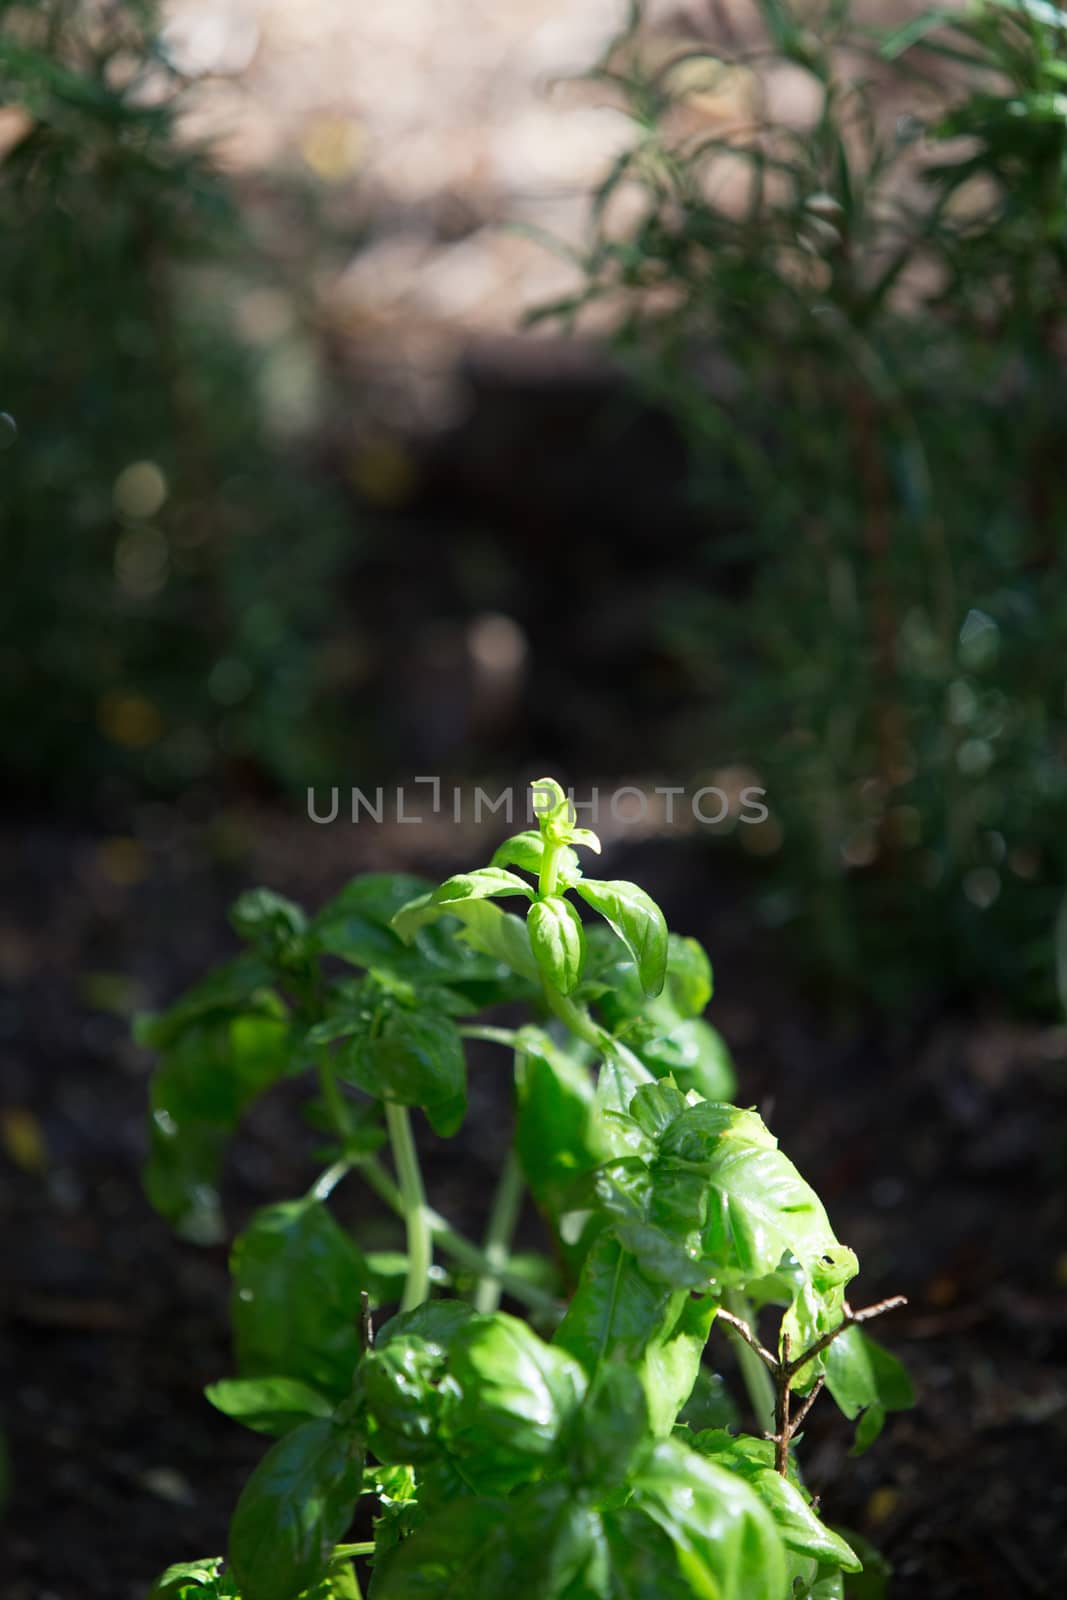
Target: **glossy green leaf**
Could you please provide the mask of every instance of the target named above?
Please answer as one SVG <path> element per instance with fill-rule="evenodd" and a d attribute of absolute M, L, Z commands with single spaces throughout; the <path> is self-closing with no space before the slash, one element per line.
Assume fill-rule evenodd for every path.
<path fill-rule="evenodd" d="M 240 1497 L 230 1525 L 229 1556 L 244 1600 L 292 1600 L 325 1576 L 334 1547 L 348 1529 L 361 1491 L 364 1450 L 360 1437 L 328 1419 L 308 1421 L 278 1441 L 255 1470 Z"/>
<path fill-rule="evenodd" d="M 148 1596 L 148 1600 L 239 1600 L 232 1576 L 223 1571 L 223 1557 L 215 1557 L 170 1565 L 155 1582 Z"/>
<path fill-rule="evenodd" d="M 557 1221 L 567 1203 L 567 1195 L 580 1175 L 590 1172 L 609 1151 L 598 1139 L 599 1126 L 593 1115 L 594 1087 L 589 1071 L 556 1046 L 542 1030 L 524 1029 L 519 1037 L 522 1046 L 517 1083 L 518 1108 L 514 1145 L 534 1199 Z"/>
<path fill-rule="evenodd" d="M 784 1255 L 791 1252 L 809 1274 L 823 1253 L 839 1247 L 822 1204 L 754 1113 L 719 1104 L 705 1103 L 686 1108 L 662 1135 L 656 1167 L 656 1193 L 662 1193 L 661 1212 L 683 1207 L 695 1176 L 706 1186 L 706 1211 L 702 1224 L 703 1247 L 723 1285 L 740 1284 L 773 1272 Z"/>
<path fill-rule="evenodd" d="M 854 1572 L 861 1570 L 860 1560 L 844 1539 L 823 1524 L 796 1483 L 778 1474 L 774 1467 L 774 1446 L 772 1441 L 752 1438 L 739 1438 L 720 1430 L 698 1434 L 691 1444 L 699 1454 L 743 1478 L 757 1493 L 773 1517 L 784 1544 L 795 1553 L 812 1558 L 816 1562 Z"/>
<path fill-rule="evenodd" d="M 397 1464 L 432 1462 L 439 1454 L 438 1431 L 440 1400 L 438 1390 L 454 1340 L 475 1314 L 466 1302 L 444 1300 L 425 1303 L 411 1312 L 396 1315 L 378 1331 L 372 1350 L 366 1354 L 361 1369 L 365 1391 L 371 1448 L 381 1461 Z"/>
<path fill-rule="evenodd" d="M 247 1230 L 235 1241 L 230 1263 L 233 1286 L 231 1309 L 237 1364 L 241 1377 L 293 1377 L 337 1401 L 348 1395 L 360 1350 L 359 1333 L 360 1291 L 368 1282 L 367 1266 L 359 1250 L 319 1200 L 308 1198 L 267 1207 L 256 1214 Z"/>
<path fill-rule="evenodd" d="M 705 950 L 695 938 L 670 934 L 668 941 L 667 974 L 664 997 L 678 1017 L 683 1020 L 701 1016 L 712 998 L 714 984 L 711 964 Z"/>
<path fill-rule="evenodd" d="M 461 1038 L 453 1021 L 441 1013 L 394 1010 L 388 1015 L 378 1036 L 354 1042 L 342 1050 L 337 1061 L 343 1077 L 376 1098 L 408 1106 L 422 1107 L 435 1131 L 445 1137 L 454 1133 L 462 1123 L 466 1110 L 466 1064 Z"/>
<path fill-rule="evenodd" d="M 407 984 L 417 1003 L 434 1003 L 430 997 L 440 987 L 463 1000 L 468 1011 L 516 997 L 523 989 L 495 955 L 478 950 L 455 938 L 453 926 L 422 926 L 409 939 L 401 938 L 392 925 L 393 917 L 417 898 L 428 898 L 429 885 L 423 880 L 402 874 L 372 874 L 354 879 L 311 923 L 308 938 L 321 953 L 336 955 L 375 974 L 381 980 L 391 977 L 395 983 Z M 451 1002 L 435 1009 L 455 1010 Z"/>
<path fill-rule="evenodd" d="M 688 1291 L 651 1281 L 611 1232 L 597 1237 L 586 1258 L 575 1294 L 552 1342 L 574 1355 L 594 1382 L 605 1362 L 629 1363 L 642 1382 L 654 1435 L 667 1434 L 693 1389 L 715 1306 L 707 1299 L 692 1299 Z"/>
<path fill-rule="evenodd" d="M 510 1499 L 465 1499 L 446 1507 L 376 1566 L 369 1600 L 521 1600 L 591 1600 L 603 1594 L 598 1518 L 592 1510 L 576 1500 L 568 1484 L 536 1484 Z"/>
<path fill-rule="evenodd" d="M 573 845 L 589 849 L 599 855 L 602 851 L 602 845 L 599 836 L 592 830 L 581 827 L 573 827 L 569 830 L 568 837 Z"/>
<path fill-rule="evenodd" d="M 853 1453 L 862 1454 L 881 1433 L 888 1413 L 912 1407 L 915 1403 L 914 1388 L 903 1364 L 885 1348 L 867 1335 L 858 1327 L 852 1327 L 834 1340 L 825 1355 L 826 1387 L 844 1414 L 851 1418 L 859 1417 Z"/>
<path fill-rule="evenodd" d="M 681 1569 L 679 1555 L 669 1537 L 655 1520 L 629 1505 L 618 1508 L 610 1507 L 601 1515 L 605 1549 L 610 1578 L 609 1585 L 603 1592 L 611 1596 L 611 1600 L 661 1600 L 665 1596 L 717 1593 L 706 1588 L 691 1588 Z"/>
<path fill-rule="evenodd" d="M 602 1363 L 575 1418 L 569 1441 L 569 1468 L 575 1481 L 604 1493 L 624 1481 L 635 1458 L 645 1448 L 649 1426 L 648 1407 L 644 1389 L 638 1375 L 630 1366 L 617 1362 Z"/>
<path fill-rule="evenodd" d="M 632 1505 L 659 1525 L 672 1541 L 681 1574 L 694 1595 L 706 1595 L 711 1600 L 752 1600 L 752 1596 L 784 1597 L 787 1581 L 785 1549 L 772 1517 L 758 1496 L 742 1479 L 705 1459 L 675 1439 L 661 1441 L 632 1476 Z"/>
<path fill-rule="evenodd" d="M 661 993 L 666 975 L 668 948 L 668 934 L 662 911 L 645 891 L 624 880 L 582 880 L 575 885 L 576 891 L 604 919 L 632 953 L 644 992 L 652 997 Z"/>
<path fill-rule="evenodd" d="M 290 1377 L 271 1376 L 256 1378 L 222 1380 L 207 1387 L 204 1392 L 207 1399 L 216 1409 L 254 1431 L 281 1437 L 301 1423 L 312 1418 L 330 1416 L 334 1408 L 330 1400 L 309 1385 Z"/>
<path fill-rule="evenodd" d="M 445 903 L 435 902 L 431 894 L 425 894 L 410 902 L 394 917 L 392 925 L 403 940 L 410 941 L 425 931 L 426 925 L 448 916 L 456 918 L 463 925 L 459 937 L 474 950 L 502 963 L 514 973 L 540 984 L 540 971 L 532 952 L 524 922 L 491 901 L 477 898 L 455 900 Z"/>
<path fill-rule="evenodd" d="M 518 895 L 532 898 L 533 891 L 529 883 L 503 868 L 487 867 L 471 872 L 454 875 L 430 891 L 402 907 L 393 918 L 392 925 L 401 938 L 408 939 L 425 923 L 471 902 L 489 898 Z"/>
<path fill-rule="evenodd" d="M 551 985 L 564 995 L 570 995 L 580 982 L 585 952 L 584 933 L 580 919 L 570 902 L 561 897 L 555 896 L 533 903 L 527 915 L 527 926 L 534 955 L 540 968 Z"/>
<path fill-rule="evenodd" d="M 561 1348 L 545 1343 L 525 1323 L 507 1314 L 473 1317 L 456 1335 L 449 1355 L 448 1378 L 443 1386 L 442 1433 L 466 1480 L 482 1494 L 507 1492 L 533 1475 L 555 1450 L 585 1391 L 586 1381 L 581 1366 Z"/>

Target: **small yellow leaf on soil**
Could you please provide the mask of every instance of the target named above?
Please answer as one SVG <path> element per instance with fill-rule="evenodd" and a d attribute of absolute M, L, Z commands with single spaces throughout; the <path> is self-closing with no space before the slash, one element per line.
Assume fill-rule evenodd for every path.
<path fill-rule="evenodd" d="M 870 1495 L 866 1508 L 866 1519 L 869 1524 L 877 1526 L 888 1520 L 895 1510 L 899 1498 L 896 1489 L 887 1485 L 878 1488 Z"/>
<path fill-rule="evenodd" d="M 43 1134 L 39 1122 L 32 1112 L 25 1108 L 5 1108 L 0 1113 L 0 1140 L 8 1157 L 22 1171 L 33 1174 L 40 1174 L 47 1168 L 48 1156 Z"/>

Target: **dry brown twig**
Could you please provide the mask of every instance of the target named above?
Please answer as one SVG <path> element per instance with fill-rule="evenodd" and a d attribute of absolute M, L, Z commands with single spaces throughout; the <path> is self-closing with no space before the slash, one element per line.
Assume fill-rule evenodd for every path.
<path fill-rule="evenodd" d="M 791 1414 L 792 1381 L 803 1367 L 816 1358 L 843 1332 L 907 1304 L 906 1296 L 893 1296 L 855 1312 L 844 1302 L 842 1321 L 812 1344 L 795 1359 L 791 1360 L 788 1332 L 782 1335 L 782 1359 L 777 1357 L 761 1344 L 745 1320 L 720 1307 L 716 1319 L 727 1324 L 760 1358 L 772 1374 L 775 1387 L 775 1433 L 769 1436 L 775 1444 L 775 1469 L 782 1477 L 787 1475 L 789 1445 L 806 1418 L 826 1379 L 820 1376 L 796 1413 Z"/>

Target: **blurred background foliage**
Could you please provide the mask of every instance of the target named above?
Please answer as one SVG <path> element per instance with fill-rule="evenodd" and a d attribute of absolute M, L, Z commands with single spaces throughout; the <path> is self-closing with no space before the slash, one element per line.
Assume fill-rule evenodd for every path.
<path fill-rule="evenodd" d="M 309 470 L 309 430 L 323 401 L 315 363 L 289 318 L 277 259 L 260 247 L 224 176 L 201 147 L 177 136 L 185 86 L 161 45 L 156 7 L 144 0 L 118 5 L 76 0 L 0 3 L 0 94 L 4 107 L 0 169 L 0 344 L 6 453 L 0 457 L 4 558 L 0 695 L 7 780 L 25 794 L 62 794 L 79 804 L 108 773 L 167 794 L 227 767 L 254 766 L 274 780 L 295 785 L 327 771 L 345 729 L 333 706 L 325 671 L 337 620 L 332 585 L 355 540 L 344 506 L 322 473 Z"/>
<path fill-rule="evenodd" d="M 992 987 L 1042 1011 L 1057 1006 L 1051 929 L 1067 872 L 1067 389 L 1067 13 L 1042 0 L 991 0 L 917 16 L 891 34 L 860 29 L 849 5 L 761 0 L 762 49 L 649 52 L 639 8 L 596 72 L 631 118 L 636 136 L 595 195 L 596 228 L 580 291 L 541 313 L 574 321 L 594 301 L 610 302 L 630 370 L 681 427 L 709 528 L 702 579 L 679 585 L 658 618 L 663 637 L 688 665 L 702 702 L 684 734 L 760 771 L 774 812 L 763 846 L 776 867 L 762 900 L 769 920 L 792 926 L 816 966 L 890 1003 L 910 991 Z M 808 110 L 803 127 L 779 117 L 767 67 L 786 67 L 804 81 Z M 710 95 L 731 102 L 733 122 L 709 135 L 691 105 Z"/>
<path fill-rule="evenodd" d="M 357 129 L 331 113 L 304 137 L 304 165 L 236 177 L 185 117 L 191 91 L 164 17 L 148 0 L 0 0 L 0 410 L 4 570 L 0 687 L 7 782 L 15 796 L 80 801 L 88 784 L 104 795 L 269 794 L 302 806 L 306 785 L 488 769 L 504 784 L 533 756 L 583 781 L 727 771 L 766 786 L 772 816 L 761 828 L 725 824 L 751 868 L 760 916 L 784 930 L 822 981 L 892 1005 L 920 993 L 995 993 L 1045 1014 L 1057 1006 L 1054 924 L 1067 878 L 1066 571 L 1067 14 L 1046 0 L 990 0 L 888 22 L 842 0 L 764 0 L 744 11 L 718 4 L 654 23 L 637 7 L 581 91 L 610 116 L 612 159 L 594 193 L 575 193 L 593 229 L 557 249 L 567 288 L 539 310 L 540 332 L 575 329 L 595 377 L 575 387 L 565 344 L 541 339 L 537 380 L 466 377 L 469 419 L 429 422 L 366 384 L 382 338 L 395 340 L 421 383 L 420 322 L 402 304 L 389 325 L 374 320 L 404 271 L 462 310 L 463 339 L 476 331 L 489 201 L 416 192 L 387 251 L 365 250 Z"/>

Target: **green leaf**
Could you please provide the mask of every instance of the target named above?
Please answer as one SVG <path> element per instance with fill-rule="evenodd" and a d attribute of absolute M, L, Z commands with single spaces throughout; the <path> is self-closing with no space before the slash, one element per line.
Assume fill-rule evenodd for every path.
<path fill-rule="evenodd" d="M 283 969 L 298 968 L 306 959 L 305 935 L 308 927 L 306 915 L 300 907 L 290 900 L 266 888 L 260 888 L 245 892 L 231 908 L 230 919 L 235 931 L 266 960 Z"/>
<path fill-rule="evenodd" d="M 526 1323 L 503 1313 L 472 1317 L 456 1335 L 449 1356 L 449 1375 L 443 1386 L 442 1432 L 452 1454 L 460 1461 L 464 1478 L 481 1494 L 506 1493 L 534 1475 L 556 1448 L 585 1391 L 586 1381 L 581 1366 L 562 1349 L 543 1342 Z"/>
<path fill-rule="evenodd" d="M 590 906 L 604 918 L 633 955 L 643 989 L 647 995 L 657 996 L 665 985 L 668 951 L 668 934 L 662 911 L 648 895 L 634 884 L 621 880 L 583 880 L 575 884 L 575 889 Z"/>
<path fill-rule="evenodd" d="M 305 1423 L 277 1442 L 253 1473 L 239 1499 L 230 1527 L 229 1556 L 244 1600 L 291 1600 L 326 1576 L 334 1547 L 349 1527 L 362 1486 L 364 1447 L 359 1436 L 329 1420 L 317 1419 Z"/>
<path fill-rule="evenodd" d="M 601 1365 L 576 1417 L 569 1444 L 569 1465 L 572 1476 L 580 1484 L 602 1491 L 610 1490 L 625 1480 L 633 1461 L 646 1444 L 649 1428 L 647 1401 L 640 1379 L 632 1368 L 619 1362 L 610 1362 Z"/>
<path fill-rule="evenodd" d="M 394 1316 L 379 1331 L 361 1366 L 369 1419 L 371 1448 L 381 1461 L 398 1464 L 433 1462 L 441 1453 L 437 1440 L 440 1399 L 438 1391 L 454 1341 L 475 1313 L 465 1301 L 443 1300 L 426 1303 L 412 1311 Z"/>
<path fill-rule="evenodd" d="M 572 844 L 589 849 L 599 855 L 602 851 L 602 846 L 600 838 L 593 830 L 575 827 L 569 830 L 568 837 Z"/>
<path fill-rule="evenodd" d="M 842 1411 L 849 1418 L 860 1417 L 852 1454 L 862 1454 L 880 1434 L 889 1412 L 911 1408 L 915 1403 L 914 1387 L 902 1363 L 886 1349 L 857 1327 L 851 1327 L 833 1341 L 824 1356 L 827 1388 Z"/>
<path fill-rule="evenodd" d="M 553 896 L 534 903 L 527 914 L 527 927 L 533 952 L 542 971 L 551 984 L 563 995 L 571 994 L 580 980 L 585 952 L 584 932 L 578 914 L 566 899 Z"/>
<path fill-rule="evenodd" d="M 678 1552 L 669 1537 L 659 1525 L 642 1512 L 627 1506 L 605 1512 L 602 1518 L 605 1541 L 611 1572 L 611 1587 L 606 1591 L 613 1600 L 666 1600 L 684 1596 L 718 1597 L 719 1589 L 694 1584 L 692 1573 L 683 1573 Z"/>
<path fill-rule="evenodd" d="M 461 1037 L 453 1021 L 444 1014 L 395 1010 L 386 1018 L 378 1037 L 354 1041 L 337 1056 L 340 1075 L 374 1097 L 407 1106 L 423 1107 L 434 1130 L 444 1137 L 455 1133 L 462 1123 L 466 1112 L 466 1064 Z"/>
<path fill-rule="evenodd" d="M 532 887 L 517 875 L 497 867 L 488 867 L 473 872 L 454 875 L 432 890 L 402 907 L 393 918 L 392 925 L 401 938 L 407 940 L 424 924 L 447 912 L 457 913 L 459 907 L 481 899 L 518 895 L 533 899 Z"/>
<path fill-rule="evenodd" d="M 558 1224 L 576 1178 L 591 1171 L 608 1152 L 599 1139 L 599 1124 L 592 1114 L 594 1090 L 589 1071 L 553 1044 L 550 1038 L 538 1029 L 524 1028 L 519 1035 L 521 1050 L 517 1079 L 518 1110 L 514 1145 L 532 1195 Z"/>
<path fill-rule="evenodd" d="M 207 1387 L 204 1392 L 207 1399 L 216 1409 L 255 1431 L 280 1437 L 310 1418 L 330 1416 L 334 1408 L 331 1401 L 309 1385 L 291 1377 L 270 1376 L 259 1378 L 221 1380 Z"/>
<path fill-rule="evenodd" d="M 494 853 L 490 865 L 494 867 L 517 866 L 535 876 L 539 876 L 544 856 L 545 844 L 540 831 L 528 830 L 511 837 L 503 842 Z M 568 846 L 561 846 L 557 856 L 557 871 L 559 882 L 565 887 L 571 886 L 581 875 L 581 870 L 576 852 Z"/>
<path fill-rule="evenodd" d="M 361 1591 L 351 1560 L 332 1561 L 325 1576 L 309 1590 L 308 1589 L 298 1600 L 361 1600 Z"/>
<path fill-rule="evenodd" d="M 199 1243 L 216 1243 L 224 1234 L 217 1187 L 225 1147 L 243 1111 L 257 1095 L 286 1074 L 290 1064 L 291 1034 L 288 1023 L 269 1016 L 251 1014 L 228 1018 L 204 1018 L 183 1027 L 169 1044 L 150 1084 L 150 1153 L 142 1176 L 150 1203 L 185 1237 Z"/>
<path fill-rule="evenodd" d="M 640 1088 L 650 1085 L 656 1080 L 636 1055 L 620 1040 L 605 1041 L 605 1052 L 597 1080 L 595 1102 L 597 1115 L 602 1116 L 613 1113 L 625 1116 L 634 1094 Z"/>
<path fill-rule="evenodd" d="M 260 1013 L 271 1016 L 284 1016 L 285 1007 L 271 987 L 273 975 L 270 965 L 257 955 L 248 953 L 215 970 L 185 993 L 178 1002 L 161 1014 L 143 1014 L 135 1019 L 133 1030 L 137 1043 L 158 1051 L 166 1050 L 191 1025 L 222 1014 L 228 1018 L 239 1013 Z"/>
<path fill-rule="evenodd" d="M 659 1442 L 632 1476 L 632 1505 L 658 1524 L 672 1541 L 681 1573 L 695 1595 L 706 1595 L 712 1600 L 752 1600 L 753 1596 L 782 1597 L 788 1584 L 785 1551 L 773 1519 L 753 1490 L 736 1475 L 712 1464 L 674 1438 Z"/>
<path fill-rule="evenodd" d="M 153 1585 L 147 1600 L 239 1600 L 231 1576 L 223 1572 L 223 1557 L 213 1557 L 169 1566 Z"/>
<path fill-rule="evenodd" d="M 591 1245 L 572 1301 L 554 1336 L 554 1343 L 574 1355 L 594 1382 L 605 1362 L 626 1362 L 639 1376 L 644 1390 L 653 1434 L 667 1434 L 692 1390 L 715 1307 L 709 1300 L 693 1300 L 687 1291 L 651 1282 L 632 1257 L 610 1233 L 601 1233 Z"/>
<path fill-rule="evenodd" d="M 668 940 L 667 976 L 664 997 L 669 1003 L 675 1015 L 683 1020 L 700 1016 L 712 998 L 713 990 L 713 975 L 709 958 L 700 943 L 694 938 L 670 934 Z"/>
<path fill-rule="evenodd" d="M 391 927 L 392 919 L 404 906 L 430 889 L 425 880 L 404 874 L 368 874 L 353 880 L 317 913 L 310 925 L 309 938 L 320 952 L 340 957 L 357 966 L 368 968 L 380 966 L 393 971 L 398 960 L 404 965 L 405 945 Z"/>
<path fill-rule="evenodd" d="M 608 1592 L 599 1585 L 599 1522 L 594 1512 L 576 1500 L 568 1485 L 557 1483 L 536 1484 L 510 1499 L 464 1499 L 447 1506 L 376 1566 L 370 1600 L 520 1600 L 592 1600 Z"/>
<path fill-rule="evenodd" d="M 848 1587 L 849 1600 L 887 1600 L 893 1568 L 883 1553 L 861 1534 L 851 1529 L 838 1527 L 835 1531 L 852 1547 L 863 1565 L 862 1573 L 851 1578 Z M 823 1600 L 823 1596 L 816 1596 L 814 1600 Z"/>
<path fill-rule="evenodd" d="M 702 1430 L 721 1429 L 736 1429 L 739 1423 L 738 1406 L 721 1375 L 702 1366 L 699 1370 L 690 1396 L 679 1414 L 678 1421 L 696 1433 Z"/>
<path fill-rule="evenodd" d="M 540 970 L 533 955 L 524 922 L 490 901 L 475 899 L 458 900 L 442 904 L 433 901 L 432 895 L 426 894 L 406 904 L 393 920 L 393 926 L 404 941 L 410 942 L 429 924 L 444 916 L 456 917 L 464 925 L 460 937 L 472 948 L 502 963 L 513 972 L 539 985 Z"/>
<path fill-rule="evenodd" d="M 701 1455 L 741 1477 L 753 1487 L 773 1517 L 786 1548 L 822 1563 L 853 1572 L 861 1570 L 861 1561 L 844 1539 L 822 1524 L 797 1484 L 778 1474 L 774 1467 L 774 1446 L 772 1441 L 731 1435 L 720 1429 L 699 1434 L 692 1441 L 693 1448 Z"/>
<path fill-rule="evenodd" d="M 676 1223 L 693 1199 L 692 1219 L 701 1225 L 704 1252 L 711 1262 L 716 1276 L 725 1286 L 742 1285 L 773 1272 L 785 1254 L 792 1253 L 809 1276 L 823 1254 L 839 1247 L 820 1200 L 783 1153 L 756 1114 L 725 1105 L 704 1103 L 686 1108 L 663 1134 L 656 1163 L 655 1186 L 658 1202 L 652 1221 L 669 1214 Z"/>
<path fill-rule="evenodd" d="M 542 836 L 552 844 L 567 843 L 572 836 L 576 819 L 575 807 L 556 780 L 547 777 L 534 780 L 530 785 L 534 810 Z"/>
<path fill-rule="evenodd" d="M 312 1197 L 271 1206 L 256 1213 L 248 1229 L 235 1242 L 231 1259 L 233 1286 L 231 1311 L 238 1368 L 242 1377 L 293 1377 L 337 1401 L 347 1396 L 360 1352 L 358 1328 L 361 1289 L 369 1282 L 364 1258 L 347 1234 L 338 1226 L 324 1204 Z"/>
<path fill-rule="evenodd" d="M 728 1101 L 736 1091 L 736 1078 L 729 1050 L 718 1031 L 698 1017 L 677 1023 L 669 1032 L 663 1033 L 651 1026 L 645 1036 L 630 1034 L 630 1045 L 656 1076 L 670 1075 L 684 1093 L 693 1089 L 705 1099 L 715 1101 Z"/>

